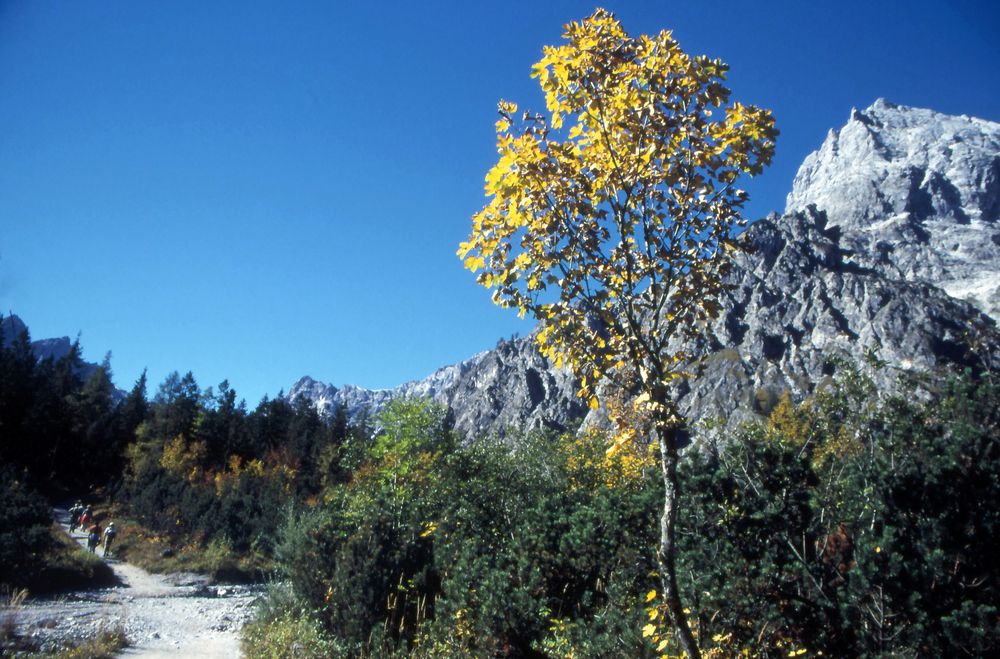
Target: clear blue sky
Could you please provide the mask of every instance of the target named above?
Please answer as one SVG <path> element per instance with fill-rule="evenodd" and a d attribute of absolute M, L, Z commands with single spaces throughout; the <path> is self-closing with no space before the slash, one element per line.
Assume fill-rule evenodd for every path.
<path fill-rule="evenodd" d="M 127 389 L 147 366 L 152 392 L 170 370 L 193 371 L 203 388 L 226 378 L 251 405 L 307 374 L 334 383 L 388 388 L 493 346 L 498 338 L 531 331 L 529 323 L 493 306 L 453 254 L 483 201 L 482 177 L 495 158 L 493 125 L 498 98 L 542 108 L 540 93 L 528 75 L 544 44 L 558 43 L 563 23 L 585 17 L 597 6 L 590 2 L 135 2 L 41 2 L 0 0 L 0 311 L 20 314 L 37 338 L 81 334 L 86 358 L 97 362 L 110 349 L 117 384 Z M 797 166 L 854 107 L 865 107 L 881 96 L 893 102 L 1000 120 L 1000 13 L 995 2 L 728 2 L 608 2 L 632 35 L 670 28 L 687 52 L 722 58 L 730 64 L 734 98 L 772 108 L 782 133 L 774 166 L 750 185 L 754 218 L 782 208 Z"/>

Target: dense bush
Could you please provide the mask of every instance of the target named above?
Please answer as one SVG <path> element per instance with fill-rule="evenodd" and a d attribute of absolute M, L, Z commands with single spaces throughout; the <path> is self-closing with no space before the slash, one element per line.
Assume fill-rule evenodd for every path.
<path fill-rule="evenodd" d="M 311 617 L 285 614 L 277 618 L 266 620 L 261 619 L 252 621 L 244 628 L 242 645 L 246 656 L 263 657 L 270 659 L 329 659 L 333 657 L 344 656 L 346 652 L 335 638 L 326 633 L 320 622 Z"/>
<path fill-rule="evenodd" d="M 798 407 L 783 399 L 766 425 L 745 429 L 736 440 L 690 453 L 684 463 L 686 527 L 681 555 L 703 639 L 723 637 L 730 652 L 746 647 L 763 656 L 782 656 L 793 647 L 840 657 L 894 655 L 941 656 L 983 656 L 1000 651 L 1000 588 L 995 543 L 1000 525 L 1000 510 L 979 504 L 1000 498 L 1000 391 L 993 379 L 958 378 L 925 405 L 902 397 L 883 398 L 864 380 L 850 373 L 830 388 Z"/>
<path fill-rule="evenodd" d="M 0 466 L 0 544 L 0 584 L 23 585 L 29 583 L 44 565 L 44 555 L 52 546 L 50 527 L 52 523 L 50 511 L 45 499 L 29 487 L 24 481 L 24 477 L 9 466 Z"/>
<path fill-rule="evenodd" d="M 289 522 L 277 553 L 296 592 L 318 609 L 327 629 L 356 650 L 372 645 L 391 644 L 412 635 L 414 626 L 433 606 L 437 575 L 433 568 L 432 542 L 426 533 L 428 523 L 434 519 L 440 503 L 434 484 L 439 481 L 445 451 L 453 447 L 441 410 L 418 402 L 401 401 L 390 406 L 378 419 L 383 432 L 365 448 L 370 459 L 359 465 L 350 484 L 327 489 L 320 504 Z"/>
<path fill-rule="evenodd" d="M 649 524 L 659 498 L 658 480 L 636 472 L 634 480 L 616 485 L 622 465 L 578 459 L 604 453 L 605 445 L 599 435 L 587 435 L 576 440 L 537 435 L 524 438 L 513 452 L 502 444 L 480 443 L 452 456 L 448 501 L 434 534 L 436 566 L 443 576 L 436 619 L 428 627 L 428 640 L 458 656 L 528 655 L 544 646 L 553 647 L 575 635 L 590 656 L 639 656 L 644 646 L 640 636 L 640 588 L 653 582 L 655 526 Z"/>
<path fill-rule="evenodd" d="M 603 439 L 596 435 L 559 440 L 541 433 L 520 439 L 515 450 L 503 443 L 487 442 L 455 447 L 442 411 L 422 401 L 397 401 L 375 420 L 382 433 L 369 445 L 350 482 L 327 489 L 321 503 L 292 517 L 286 527 L 277 553 L 296 595 L 351 656 L 405 651 L 430 656 L 526 656 L 543 648 L 569 647 L 576 642 L 593 655 L 641 656 L 646 647 L 640 634 L 641 596 L 634 586 L 653 584 L 652 527 L 647 523 L 658 498 L 658 478 L 644 479 L 641 467 L 624 478 L 621 460 L 605 461 Z"/>
<path fill-rule="evenodd" d="M 1000 510 L 978 504 L 1000 498 L 1000 392 L 993 379 L 964 376 L 939 389 L 923 382 L 924 399 L 881 396 L 869 382 L 849 371 L 801 405 L 783 398 L 767 421 L 688 450 L 681 469 L 685 495 L 681 524 L 680 574 L 699 642 L 709 656 L 786 656 L 821 652 L 826 656 L 983 656 L 1000 651 L 996 541 Z M 599 433 L 564 439 L 534 434 L 509 445 L 489 441 L 454 447 L 440 411 L 410 400 L 391 407 L 376 426 L 389 429 L 367 445 L 350 481 L 328 487 L 318 503 L 289 518 L 278 552 L 299 606 L 288 620 L 320 626 L 342 656 L 409 654 L 420 656 L 654 656 L 673 647 L 656 599 L 654 548 L 660 490 L 643 455 L 607 457 Z"/>

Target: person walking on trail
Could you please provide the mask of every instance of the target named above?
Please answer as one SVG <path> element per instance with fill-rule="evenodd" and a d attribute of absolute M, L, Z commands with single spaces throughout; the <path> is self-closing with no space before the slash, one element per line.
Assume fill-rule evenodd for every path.
<path fill-rule="evenodd" d="M 96 553 L 96 548 L 101 540 L 101 528 L 99 524 L 95 522 L 88 530 L 88 540 L 87 545 L 90 553 Z"/>
<path fill-rule="evenodd" d="M 93 521 L 92 510 L 91 506 L 87 506 L 83 511 L 80 517 L 79 522 L 79 527 L 82 529 L 87 528 Z"/>
<path fill-rule="evenodd" d="M 79 500 L 69 509 L 70 517 L 70 521 L 69 528 L 71 534 L 81 525 L 81 517 L 84 509 L 82 504 Z"/>
<path fill-rule="evenodd" d="M 103 555 L 107 558 L 112 544 L 117 534 L 114 522 L 112 520 L 108 525 L 104 532 L 104 540 Z"/>

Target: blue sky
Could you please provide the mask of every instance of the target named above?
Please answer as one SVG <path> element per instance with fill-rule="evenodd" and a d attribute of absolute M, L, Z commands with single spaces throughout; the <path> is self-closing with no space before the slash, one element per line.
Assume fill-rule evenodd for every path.
<path fill-rule="evenodd" d="M 531 324 L 493 306 L 453 254 L 483 200 L 482 177 L 495 158 L 493 125 L 498 98 L 542 108 L 541 96 L 528 74 L 543 45 L 558 43 L 563 23 L 585 17 L 598 5 L 585 2 L 134 2 L 0 2 L 0 312 L 20 314 L 36 338 L 80 334 L 86 358 L 98 362 L 110 349 L 116 382 L 127 389 L 147 366 L 152 390 L 171 370 L 192 370 L 203 388 L 227 379 L 251 405 L 307 374 L 334 383 L 388 388 L 493 346 L 498 338 L 530 332 Z M 798 165 L 850 111 L 884 97 L 894 102 L 1000 121 L 1000 10 L 995 2 L 623 2 L 607 3 L 633 35 L 670 28 L 685 50 L 728 61 L 734 98 L 773 109 L 781 132 L 774 166 L 749 184 L 751 218 L 781 209 Z"/>

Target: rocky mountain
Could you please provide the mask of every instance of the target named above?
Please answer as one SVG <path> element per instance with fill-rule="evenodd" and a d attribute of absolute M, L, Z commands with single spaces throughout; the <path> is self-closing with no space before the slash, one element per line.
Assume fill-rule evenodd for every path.
<path fill-rule="evenodd" d="M 31 347 L 36 359 L 40 361 L 47 359 L 57 361 L 68 355 L 72 348 L 72 343 L 68 336 L 31 341 Z M 7 346 L 17 337 L 23 333 L 28 332 L 28 328 L 19 316 L 10 314 L 0 319 L 0 345 Z M 91 377 L 100 365 L 82 360 L 76 374 L 84 381 Z M 126 392 L 116 389 L 115 394 L 117 399 L 123 398 Z"/>
<path fill-rule="evenodd" d="M 732 424 L 767 412 L 785 391 L 802 398 L 832 373 L 835 356 L 860 364 L 886 390 L 896 386 L 899 373 L 951 365 L 1000 364 L 1000 334 L 994 321 L 1000 312 L 1000 124 L 879 102 L 862 111 L 854 110 L 844 128 L 830 133 L 819 150 L 806 158 L 797 175 L 784 213 L 756 222 L 742 236 L 745 249 L 729 276 L 723 312 L 693 352 L 702 357 L 687 369 L 694 375 L 675 389 L 679 405 L 691 420 L 721 418 Z M 378 409 L 394 396 L 425 395 L 451 408 L 456 428 L 468 438 L 502 431 L 506 428 L 568 427 L 585 415 L 587 423 L 602 423 L 602 411 L 589 412 L 575 396 L 574 378 L 543 360 L 530 337 L 500 342 L 495 349 L 440 370 L 428 378 L 379 392 L 348 386 L 338 389 L 305 377 L 292 387 L 289 397 L 306 396 L 326 412 L 335 404 L 346 405 L 350 414 Z"/>
<path fill-rule="evenodd" d="M 897 106 L 881 99 L 864 111 L 852 111 L 850 121 L 839 131 L 831 131 L 819 150 L 808 156 L 800 168 L 787 199 L 786 214 L 814 206 L 827 214 L 829 225 L 841 228 L 844 240 L 855 253 L 868 259 L 872 266 L 901 279 L 927 281 L 945 290 L 950 296 L 970 301 L 996 319 L 1000 319 L 1000 124 L 965 116 L 948 116 L 928 110 Z"/>
<path fill-rule="evenodd" d="M 502 434 L 507 427 L 565 429 L 582 420 L 588 410 L 575 395 L 577 383 L 566 369 L 555 369 L 538 353 L 532 336 L 516 339 L 499 341 L 493 350 L 480 353 L 461 363 L 444 367 L 425 379 L 409 382 L 389 390 L 369 390 L 350 385 L 339 388 L 304 377 L 294 384 L 287 395 L 292 401 L 302 395 L 313 402 L 322 413 L 330 414 L 338 405 L 343 405 L 352 420 L 365 413 L 374 413 L 393 398 L 414 396 L 429 398 L 448 407 L 457 430 L 467 437 Z"/>

